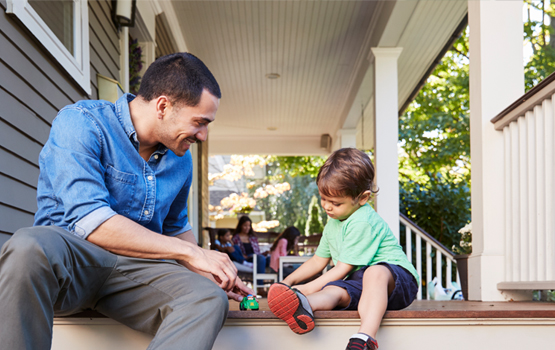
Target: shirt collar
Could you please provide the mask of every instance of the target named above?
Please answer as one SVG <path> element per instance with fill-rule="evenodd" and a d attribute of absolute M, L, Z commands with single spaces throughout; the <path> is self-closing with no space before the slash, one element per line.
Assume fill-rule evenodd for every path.
<path fill-rule="evenodd" d="M 134 100 L 136 96 L 130 93 L 126 93 L 118 99 L 115 104 L 116 115 L 118 119 L 129 139 L 136 149 L 139 150 L 139 142 L 136 131 L 132 122 L 129 109 L 129 103 Z M 168 149 L 163 145 L 159 143 L 158 149 L 153 153 L 165 154 Z"/>

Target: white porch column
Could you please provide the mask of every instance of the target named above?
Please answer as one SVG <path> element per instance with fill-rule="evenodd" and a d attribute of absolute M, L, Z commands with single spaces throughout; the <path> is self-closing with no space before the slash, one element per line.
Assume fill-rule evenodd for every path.
<path fill-rule="evenodd" d="M 122 27 L 120 38 L 120 53 L 121 51 L 120 58 L 120 81 L 123 89 L 125 93 L 129 93 L 129 27 Z"/>
<path fill-rule="evenodd" d="M 376 198 L 376 208 L 381 217 L 387 222 L 395 236 L 399 239 L 399 195 L 398 172 L 398 89 L 397 60 L 403 48 L 372 48 L 374 59 L 375 81 L 374 87 L 375 101 L 375 152 L 376 182 L 379 188 L 379 192 Z"/>
<path fill-rule="evenodd" d="M 140 75 L 143 76 L 147 69 L 155 60 L 155 49 L 156 45 L 154 42 L 150 41 L 151 42 L 140 42 L 139 44 L 143 51 L 142 52 L 142 60 L 144 61 L 143 66 L 140 72 Z"/>
<path fill-rule="evenodd" d="M 339 147 L 342 148 L 356 148 L 356 129 L 340 129 L 337 134 L 339 138 Z"/>
<path fill-rule="evenodd" d="M 502 132 L 495 131 L 491 119 L 524 93 L 522 1 L 468 1 L 468 8 L 470 32 L 470 108 L 472 177 L 472 199 L 473 253 L 469 260 L 469 299 L 486 301 L 505 300 L 504 296 L 498 291 L 496 285 L 504 279 L 504 200 L 504 162 L 503 145 L 504 141 Z"/>

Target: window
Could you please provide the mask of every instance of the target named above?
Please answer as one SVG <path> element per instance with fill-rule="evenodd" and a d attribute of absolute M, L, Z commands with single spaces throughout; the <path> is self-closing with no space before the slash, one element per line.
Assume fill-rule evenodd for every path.
<path fill-rule="evenodd" d="M 64 68 L 70 75 L 83 89 L 87 94 L 91 94 L 90 79 L 88 25 L 88 13 L 87 0 L 59 0 L 55 1 L 41 0 L 7 0 L 7 12 L 16 16 Z"/>

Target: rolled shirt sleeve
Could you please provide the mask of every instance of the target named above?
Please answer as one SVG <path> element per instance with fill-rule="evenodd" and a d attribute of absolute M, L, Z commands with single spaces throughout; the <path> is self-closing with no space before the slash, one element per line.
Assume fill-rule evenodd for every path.
<path fill-rule="evenodd" d="M 109 207 L 104 206 L 97 209 L 84 217 L 75 223 L 73 233 L 82 238 L 85 239 L 99 226 L 107 220 L 114 216 L 118 214 Z"/>

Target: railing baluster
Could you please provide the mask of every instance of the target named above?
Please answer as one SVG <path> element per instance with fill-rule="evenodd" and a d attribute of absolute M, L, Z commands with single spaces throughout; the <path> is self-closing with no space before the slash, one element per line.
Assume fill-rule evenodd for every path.
<path fill-rule="evenodd" d="M 451 260 L 447 257 L 446 258 L 446 288 L 448 288 L 449 287 L 451 282 L 452 282 L 452 264 Z"/>
<path fill-rule="evenodd" d="M 536 173 L 538 169 L 536 161 L 537 152 L 536 151 L 536 127 L 538 114 L 541 114 L 541 106 L 537 105 L 531 113 L 527 114 L 528 118 L 527 133 L 527 154 L 528 164 L 526 167 L 528 171 L 527 178 L 528 178 L 527 189 L 528 202 L 527 206 L 528 214 L 528 262 L 528 278 L 533 281 L 537 279 L 537 269 L 535 264 L 535 260 L 537 257 L 537 213 L 536 209 L 537 201 L 537 192 Z"/>
<path fill-rule="evenodd" d="M 505 279 L 511 281 L 513 272 L 512 267 L 513 251 L 512 247 L 513 241 L 513 224 L 514 220 L 512 215 L 513 207 L 512 201 L 514 188 L 513 186 L 514 176 L 512 169 L 514 160 L 512 145 L 512 136 L 510 127 L 508 124 L 503 130 L 505 146 L 505 157 L 504 161 L 505 173 L 505 215 Z"/>
<path fill-rule="evenodd" d="M 438 282 L 438 283 L 444 287 L 446 287 L 444 283 L 443 284 L 442 271 L 442 256 L 441 252 L 437 249 L 436 250 L 436 274 Z"/>
<path fill-rule="evenodd" d="M 421 241 L 421 237 L 417 233 L 416 238 L 416 268 L 419 276 L 422 277 L 422 272 Z M 420 300 L 422 299 L 422 281 L 420 281 L 417 299 Z"/>
<path fill-rule="evenodd" d="M 528 162 L 527 141 L 527 133 L 528 125 L 527 121 L 532 113 L 531 111 L 526 113 L 526 117 L 518 118 L 519 143 L 520 179 L 520 198 L 521 200 L 520 215 L 521 220 L 519 229 L 520 237 L 518 245 L 520 252 L 521 260 L 519 265 L 520 271 L 520 281 L 529 281 L 529 263 L 528 254 L 529 250 L 528 227 L 528 222 L 529 218 L 528 213 L 528 208 L 529 202 L 527 185 L 528 183 L 528 173 L 527 169 L 529 166 Z"/>
<path fill-rule="evenodd" d="M 512 210 L 511 215 L 512 220 L 511 227 L 511 235 L 507 239 L 511 239 L 511 249 L 507 255 L 507 259 L 511 261 L 512 267 L 510 277 L 512 281 L 520 281 L 520 238 L 519 234 L 520 230 L 521 193 L 520 188 L 521 181 L 520 180 L 520 162 L 519 151 L 520 139 L 519 129 L 517 123 L 514 122 L 509 125 L 509 130 L 511 134 L 511 177 L 512 195 L 506 205 L 511 206 Z"/>
<path fill-rule="evenodd" d="M 555 220 L 552 213 L 555 212 L 555 192 L 553 183 L 555 178 L 555 162 L 553 161 L 555 158 L 554 144 L 555 134 L 555 94 L 554 94 L 550 103 L 548 111 L 546 111 L 545 130 L 545 143 L 546 189 L 545 187 L 546 193 L 545 209 L 546 213 L 545 244 L 545 254 L 546 258 L 545 265 L 545 270 L 546 280 L 553 280 L 555 277 L 555 265 L 553 253 L 554 252 Z"/>
<path fill-rule="evenodd" d="M 535 134 L 536 138 L 536 197 L 536 211 L 535 215 L 536 227 L 533 243 L 534 244 L 533 251 L 535 253 L 534 262 L 532 268 L 535 273 L 534 276 L 536 280 L 546 280 L 545 267 L 546 264 L 545 259 L 545 204 L 546 191 L 545 186 L 545 139 L 545 113 L 550 109 L 550 100 L 544 100 L 541 107 L 535 109 L 536 117 L 536 130 Z"/>
<path fill-rule="evenodd" d="M 412 243 L 411 241 L 412 239 L 411 234 L 412 236 L 411 230 L 407 225 L 406 227 L 406 254 L 409 261 L 410 262 L 412 263 Z"/>
<path fill-rule="evenodd" d="M 432 266 L 431 249 L 431 244 L 428 242 L 426 242 L 426 295 L 428 300 L 430 299 L 428 290 L 428 286 L 432 279 L 432 269 L 431 264 Z"/>

